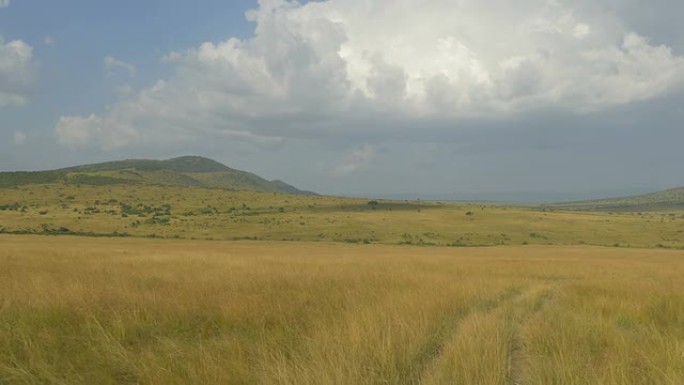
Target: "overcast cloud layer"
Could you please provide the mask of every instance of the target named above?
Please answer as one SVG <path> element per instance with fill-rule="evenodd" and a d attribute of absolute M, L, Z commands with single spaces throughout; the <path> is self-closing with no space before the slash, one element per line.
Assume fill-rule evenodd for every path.
<path fill-rule="evenodd" d="M 583 114 L 658 97 L 681 90 L 684 83 L 684 58 L 675 55 L 668 46 L 651 43 L 647 37 L 625 28 L 613 13 L 601 12 L 591 3 L 536 0 L 509 1 L 393 0 L 374 1 L 356 0 L 314 2 L 303 5 L 281 0 L 261 0 L 259 7 L 246 16 L 257 25 L 254 37 L 245 40 L 231 38 L 222 42 L 207 42 L 189 51 L 169 53 L 165 59 L 175 67 L 175 75 L 141 90 L 100 114 L 61 117 L 56 129 L 60 142 L 69 145 L 97 145 L 106 149 L 146 142 L 184 141 L 196 135 L 226 134 L 240 140 L 266 141 L 281 138 L 344 134 L 361 136 L 375 130 L 391 133 L 391 128 L 428 132 L 449 125 L 457 131 L 461 122 L 482 119 L 509 119 L 549 110 Z M 109 57 L 109 65 L 126 69 L 125 65 Z"/>

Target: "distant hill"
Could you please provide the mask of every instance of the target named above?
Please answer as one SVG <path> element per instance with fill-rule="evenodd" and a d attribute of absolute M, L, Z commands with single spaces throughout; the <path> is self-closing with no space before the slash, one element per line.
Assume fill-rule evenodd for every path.
<path fill-rule="evenodd" d="M 211 159 L 197 156 L 186 156 L 165 160 L 134 159 L 77 166 L 55 170 L 32 172 L 0 172 L 0 187 L 9 187 L 30 184 L 58 183 L 96 185 L 129 184 L 162 185 L 196 187 L 223 188 L 228 189 L 283 193 L 301 195 L 317 195 L 313 192 L 300 190 L 293 186 L 279 180 L 269 181 L 255 174 L 231 168 Z"/>
<path fill-rule="evenodd" d="M 626 197 L 593 200 L 574 202 L 566 202 L 553 204 L 548 206 L 555 208 L 574 210 L 601 211 L 624 212 L 656 211 L 679 210 L 684 210 L 684 187 L 680 187 L 663 191 L 641 195 Z"/>
<path fill-rule="evenodd" d="M 197 156 L 184 156 L 176 158 L 164 160 L 132 159 L 77 166 L 61 169 L 56 171 L 77 172 L 116 171 L 120 170 L 133 169 L 145 171 L 170 170 L 180 172 L 193 172 L 197 173 L 212 172 L 236 171 L 214 160 Z"/>

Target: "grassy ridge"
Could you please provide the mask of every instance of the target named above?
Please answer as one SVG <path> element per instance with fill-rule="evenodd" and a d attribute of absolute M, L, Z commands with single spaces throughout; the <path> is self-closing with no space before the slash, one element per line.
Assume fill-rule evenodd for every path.
<path fill-rule="evenodd" d="M 300 241 L 460 246 L 535 245 L 585 245 L 684 248 L 684 212 L 640 213 L 595 213 L 543 210 L 534 208 L 482 206 L 474 204 L 447 204 L 432 202 L 380 201 L 324 197 L 301 196 L 218 189 L 139 185 L 80 186 L 71 184 L 49 184 L 0 189 L 0 232 L 19 233 L 101 235 L 195 239 L 234 240 Z"/>
<path fill-rule="evenodd" d="M 681 251 L 613 249 L 582 247 L 516 247 L 477 249 L 431 248 L 326 244 L 213 242 L 130 239 L 56 238 L 0 235 L 0 383 L 17 384 L 360 384 L 622 384 L 684 384 L 684 255 Z"/>
<path fill-rule="evenodd" d="M 39 172 L 4 172 L 0 173 L 0 188 L 11 187 L 32 184 L 41 184 L 52 183 L 63 180 L 63 175 L 61 172 L 53 171 L 43 171 Z"/>
<path fill-rule="evenodd" d="M 128 185 L 156 185 L 186 187 L 198 187 L 232 189 L 285 193 L 297 195 L 316 195 L 315 193 L 300 190 L 279 180 L 269 181 L 252 173 L 230 168 L 213 160 L 195 156 L 187 156 L 166 160 L 155 160 L 139 159 L 118 161 L 78 166 L 56 170 L 32 172 L 0 172 L 0 187 L 19 187 L 29 185 L 53 183 L 62 183 L 78 185 L 106 186 L 115 184 Z"/>
<path fill-rule="evenodd" d="M 676 188 L 654 193 L 636 196 L 604 199 L 576 202 L 559 203 L 550 206 L 560 209 L 577 210 L 602 211 L 625 212 L 643 212 L 684 210 L 684 188 Z"/>

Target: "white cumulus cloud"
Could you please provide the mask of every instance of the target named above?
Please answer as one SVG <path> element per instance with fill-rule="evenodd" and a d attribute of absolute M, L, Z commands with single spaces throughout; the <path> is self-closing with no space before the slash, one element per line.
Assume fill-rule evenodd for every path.
<path fill-rule="evenodd" d="M 56 129 L 59 141 L 64 145 L 79 146 L 86 145 L 94 141 L 100 144 L 101 148 L 108 149 L 122 146 L 131 143 L 137 139 L 138 135 L 137 131 L 133 129 L 125 122 L 113 117 L 109 117 L 104 119 L 93 114 L 87 117 L 64 117 L 60 118 Z"/>
<path fill-rule="evenodd" d="M 21 40 L 14 40 L 9 42 L 5 42 L 4 38 L 0 35 L 0 107 L 15 106 L 23 106 L 28 102 L 29 94 L 35 81 L 35 64 L 33 60 L 33 48 Z"/>
<path fill-rule="evenodd" d="M 230 38 L 221 42 L 208 42 L 187 51 L 169 53 L 165 59 L 175 67 L 175 74 L 119 102 L 103 113 L 86 117 L 62 117 L 56 129 L 61 142 L 77 145 L 96 144 L 108 148 L 144 141 L 180 141 L 201 135 L 230 133 L 235 137 L 308 137 L 357 130 L 390 132 L 398 120 L 415 130 L 430 130 L 430 122 L 519 116 L 546 109 L 574 113 L 585 113 L 645 100 L 683 89 L 684 81 L 684 59 L 665 46 L 651 43 L 648 38 L 626 28 L 611 12 L 599 12 L 593 3 L 556 0 L 487 1 L 453 0 L 333 0 L 304 3 L 282 0 L 260 0 L 258 8 L 246 14 L 255 25 L 255 35 L 246 39 Z M 104 65 L 133 74 L 136 68 L 109 57 Z"/>
<path fill-rule="evenodd" d="M 131 64 L 115 58 L 112 56 L 106 56 L 104 60 L 104 66 L 108 76 L 112 76 L 117 73 L 122 71 L 129 76 L 133 76 L 137 73 L 137 68 Z"/>

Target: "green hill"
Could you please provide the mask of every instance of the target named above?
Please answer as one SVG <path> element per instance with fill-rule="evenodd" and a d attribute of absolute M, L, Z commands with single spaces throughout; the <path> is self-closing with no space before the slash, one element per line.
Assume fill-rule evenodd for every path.
<path fill-rule="evenodd" d="M 558 203 L 550 206 L 554 208 L 574 210 L 593 211 L 632 212 L 665 211 L 684 210 L 684 187 L 680 187 L 663 191 L 647 194 L 635 196 L 593 200 L 576 202 L 570 202 Z"/>
<path fill-rule="evenodd" d="M 210 172 L 237 171 L 211 159 L 197 156 L 184 156 L 167 160 L 131 159 L 127 160 L 107 162 L 95 164 L 77 166 L 63 169 L 56 171 L 77 172 L 118 171 L 121 170 L 133 169 L 141 171 L 149 171 L 168 170 L 180 172 Z"/>
<path fill-rule="evenodd" d="M 299 195 L 317 195 L 312 192 L 299 190 L 295 187 L 281 181 L 269 181 L 255 174 L 231 168 L 211 159 L 197 156 L 186 156 L 165 160 L 134 159 L 77 166 L 55 170 L 32 172 L 0 172 L 0 187 L 10 187 L 31 184 L 58 183 L 90 185 L 134 184 L 139 185 L 159 185 L 193 187 L 202 187 L 284 193 Z"/>

